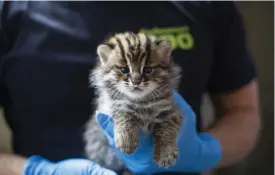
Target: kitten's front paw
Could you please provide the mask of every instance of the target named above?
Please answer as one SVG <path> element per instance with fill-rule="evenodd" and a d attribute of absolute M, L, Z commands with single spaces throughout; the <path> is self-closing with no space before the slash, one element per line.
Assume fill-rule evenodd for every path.
<path fill-rule="evenodd" d="M 127 132 L 123 132 L 117 133 L 115 135 L 115 141 L 116 147 L 120 149 L 121 152 L 129 154 L 134 153 L 139 144 L 138 135 L 138 134 L 134 132 L 129 132 L 125 131 Z"/>
<path fill-rule="evenodd" d="M 175 163 L 179 153 L 177 148 L 176 145 L 177 144 L 155 144 L 154 150 L 155 148 L 154 155 L 154 159 L 159 166 L 167 168 L 169 166 Z"/>

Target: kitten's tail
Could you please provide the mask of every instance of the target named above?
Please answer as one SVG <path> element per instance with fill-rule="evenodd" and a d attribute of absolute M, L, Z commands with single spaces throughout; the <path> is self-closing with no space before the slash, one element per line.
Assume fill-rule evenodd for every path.
<path fill-rule="evenodd" d="M 89 159 L 108 169 L 114 170 L 115 171 L 120 170 L 124 168 L 123 164 L 116 156 L 113 151 L 111 147 L 109 146 L 108 141 L 97 121 L 95 115 L 87 122 L 84 134 L 85 150 L 85 156 Z"/>

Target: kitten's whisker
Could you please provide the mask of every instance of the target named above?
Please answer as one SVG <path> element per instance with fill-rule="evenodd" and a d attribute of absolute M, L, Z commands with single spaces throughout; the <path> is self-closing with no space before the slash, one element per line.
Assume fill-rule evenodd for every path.
<path fill-rule="evenodd" d="M 122 93 L 118 90 L 115 90 L 118 92 L 115 94 L 115 98 L 116 100 L 118 96 L 119 97 L 121 94 Z"/>
<path fill-rule="evenodd" d="M 113 99 L 117 99 L 116 98 L 118 91 L 116 90 L 114 90 Z"/>
<path fill-rule="evenodd" d="M 154 100 L 155 100 L 157 96 L 156 95 L 154 91 L 151 91 L 153 99 Z"/>
<path fill-rule="evenodd" d="M 116 99 L 118 95 L 119 91 L 118 90 L 114 90 L 110 88 L 111 92 L 110 94 L 113 99 Z"/>
<path fill-rule="evenodd" d="M 159 96 L 164 96 L 164 95 L 160 90 L 156 89 L 155 88 L 155 92 L 159 94 Z"/>
<path fill-rule="evenodd" d="M 158 98 L 159 96 L 157 92 L 155 91 L 154 90 L 155 98 Z"/>
<path fill-rule="evenodd" d="M 152 91 L 149 93 L 150 99 L 154 100 L 154 98 L 152 94 Z"/>
<path fill-rule="evenodd" d="M 155 97 L 159 96 L 158 95 L 156 91 L 154 90 L 152 91 Z"/>
<path fill-rule="evenodd" d="M 116 91 L 110 88 L 108 90 L 110 89 L 110 97 L 111 95 L 112 99 Z"/>

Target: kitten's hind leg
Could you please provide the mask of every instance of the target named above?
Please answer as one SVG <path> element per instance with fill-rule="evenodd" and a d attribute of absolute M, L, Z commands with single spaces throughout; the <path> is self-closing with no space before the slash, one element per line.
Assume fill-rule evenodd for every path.
<path fill-rule="evenodd" d="M 178 156 L 178 151 L 176 139 L 178 134 L 181 121 L 181 117 L 174 117 L 169 120 L 170 121 L 165 121 L 161 123 L 156 124 L 154 130 L 153 134 L 154 136 L 154 159 L 158 165 L 163 167 L 167 167 L 172 164 L 174 164 Z"/>
<path fill-rule="evenodd" d="M 138 135 L 139 129 L 137 125 L 136 121 L 133 117 L 123 113 L 121 111 L 119 115 L 118 113 L 114 119 L 114 137 L 115 143 L 117 148 L 119 148 L 121 152 L 127 153 L 129 154 L 134 153 L 139 144 L 139 140 Z"/>
<path fill-rule="evenodd" d="M 113 170 L 118 170 L 122 168 L 123 168 L 123 164 L 115 155 L 112 149 L 109 145 L 107 140 L 103 132 L 103 131 L 97 122 L 94 116 L 87 122 L 83 138 L 84 136 L 85 148 L 85 156 L 89 159 L 93 161 L 106 168 Z"/>

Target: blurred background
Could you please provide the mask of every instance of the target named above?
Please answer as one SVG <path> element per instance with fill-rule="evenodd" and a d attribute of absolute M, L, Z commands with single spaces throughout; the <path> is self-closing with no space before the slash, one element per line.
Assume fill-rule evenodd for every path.
<path fill-rule="evenodd" d="M 237 4 L 240 10 L 243 15 L 247 31 L 248 41 L 249 46 L 256 63 L 259 72 L 260 90 L 260 103 L 263 125 L 262 134 L 256 148 L 247 159 L 240 163 L 231 167 L 214 172 L 206 173 L 213 175 L 273 175 L 274 171 L 274 2 L 272 1 L 250 1 L 252 2 L 244 1 L 238 1 Z M 3 119 L 3 115 L 0 108 L 0 151 L 10 152 L 10 133 Z M 204 127 L 207 127 L 213 120 L 212 116 L 213 116 L 212 106 L 206 94 L 203 104 Z"/>

